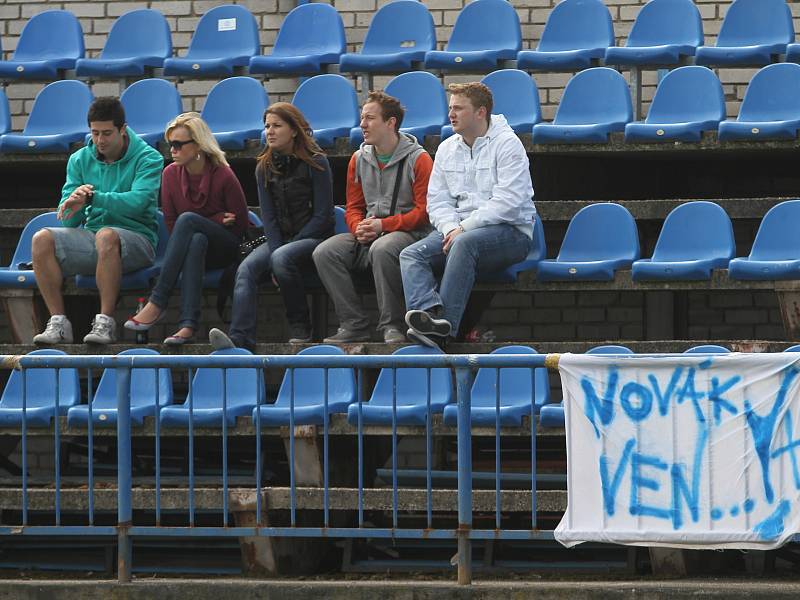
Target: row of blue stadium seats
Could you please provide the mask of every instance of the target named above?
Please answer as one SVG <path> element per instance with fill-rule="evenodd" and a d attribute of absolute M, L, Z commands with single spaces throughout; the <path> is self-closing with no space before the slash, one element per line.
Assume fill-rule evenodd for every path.
<path fill-rule="evenodd" d="M 494 113 L 504 115 L 516 133 L 533 133 L 534 143 L 604 143 L 610 133 L 624 131 L 626 141 L 700 141 L 703 131 L 718 131 L 720 141 L 796 139 L 800 123 L 800 64 L 782 63 L 765 66 L 752 77 L 736 120 L 725 120 L 726 111 L 722 87 L 716 75 L 706 67 L 682 66 L 668 73 L 658 85 L 645 122 L 634 122 L 629 87 L 620 73 L 604 66 L 583 70 L 568 81 L 553 123 L 543 123 L 536 80 L 523 71 L 512 69 L 497 70 L 481 79 L 494 93 Z M 57 81 L 46 86 L 36 98 L 22 134 L 12 133 L 7 97 L 0 91 L 0 152 L 67 152 L 71 144 L 84 140 L 88 133 L 85 116 L 93 97 L 88 87 L 80 81 Z M 262 84 L 250 77 L 232 77 L 218 82 L 208 94 L 202 114 L 223 149 L 242 149 L 248 139 L 260 139 L 264 144 L 263 113 L 270 100 Z M 291 101 L 305 114 L 321 147 L 332 147 L 337 137 L 349 137 L 353 149 L 363 141 L 356 92 L 351 83 L 340 75 L 328 74 L 311 77 L 301 84 Z M 422 139 L 427 135 L 451 136 L 446 94 L 438 78 L 426 71 L 413 71 L 395 76 L 384 90 L 399 99 L 407 111 L 401 130 Z M 182 111 L 182 101 L 176 86 L 163 79 L 143 79 L 126 88 L 121 97 L 130 127 L 152 145 L 158 145 L 167 123 Z"/>
<path fill-rule="evenodd" d="M 237 417 L 249 416 L 263 426 L 318 425 L 325 421 L 325 389 L 328 389 L 327 414 L 346 414 L 351 425 L 372 424 L 424 425 L 429 422 L 428 401 L 430 397 L 430 415 L 443 415 L 444 424 L 456 426 L 457 414 L 450 368 L 433 368 L 428 379 L 423 368 L 401 367 L 381 370 L 370 398 L 359 407 L 355 373 L 351 368 L 331 368 L 326 375 L 324 369 L 305 367 L 287 371 L 275 399 L 267 399 L 261 370 L 249 368 L 226 369 L 200 368 L 196 370 L 184 403 L 174 404 L 171 370 L 163 368 L 134 368 L 131 375 L 130 402 L 132 423 L 141 426 L 145 417 L 158 415 L 162 426 L 188 427 L 190 418 L 193 426 L 208 427 L 235 426 Z M 13 371 L 0 398 L 0 427 L 20 426 L 24 415 L 27 426 L 48 427 L 54 416 L 67 416 L 70 427 L 115 426 L 117 419 L 116 369 L 108 369 L 103 372 L 88 404 L 83 404 L 77 369 L 62 368 L 58 374 L 55 369 L 37 369 L 36 376 L 26 379 L 24 411 L 22 379 L 26 372 Z M 522 426 L 524 418 L 538 413 L 544 427 L 564 427 L 563 404 L 550 404 L 550 388 L 547 370 L 520 368 L 480 368 L 471 389 L 471 419 L 474 426 Z M 345 355 L 341 347 L 318 345 L 301 350 L 299 356 L 328 356 Z M 586 354 L 623 356 L 633 354 L 629 347 L 605 344 L 591 349 Z M 685 354 L 711 354 L 730 353 L 727 348 L 715 344 L 690 347 Z M 536 350 L 523 344 L 499 347 L 492 354 L 536 354 Z M 421 346 L 406 346 L 395 351 L 393 355 L 414 355 L 437 354 L 439 350 Z M 121 355 L 158 356 L 156 350 L 142 348 L 123 351 Z M 215 350 L 212 355 L 250 355 L 246 349 Z M 30 355 L 65 355 L 59 349 L 34 350 Z M 793 346 L 785 351 L 800 352 L 800 346 Z M 223 411 L 223 389 L 225 393 L 225 407 Z"/>
<path fill-rule="evenodd" d="M 82 28 L 74 14 L 63 10 L 46 11 L 31 18 L 24 28 L 11 60 L 0 62 L 0 78 L 58 79 L 66 69 L 75 69 L 78 77 L 125 77 L 146 75 L 148 69 L 163 68 L 166 76 L 231 76 L 236 68 L 249 69 L 250 74 L 319 74 L 327 65 L 338 64 L 341 72 L 400 72 L 411 70 L 416 62 L 432 69 L 486 71 L 496 69 L 502 60 L 517 60 L 519 68 L 542 70 L 570 70 L 586 68 L 601 61 L 614 65 L 676 65 L 694 55 L 697 65 L 765 65 L 784 55 L 788 61 L 800 61 L 800 44 L 796 44 L 791 12 L 785 0 L 735 0 L 727 11 L 715 46 L 704 46 L 703 26 L 697 6 L 690 0 L 652 0 L 642 7 L 624 47 L 616 47 L 612 16 L 601 0 L 563 0 L 551 11 L 536 50 L 522 50 L 519 16 L 507 0 L 473 0 L 460 11 L 444 51 L 437 51 L 435 26 L 427 7 L 415 0 L 394 0 L 375 12 L 360 53 L 346 53 L 345 32 L 341 17 L 332 5 L 318 3 L 299 5 L 286 16 L 270 55 L 261 55 L 257 22 L 243 5 L 225 5 L 212 8 L 200 19 L 185 57 L 173 57 L 170 29 L 162 13 L 152 9 L 135 10 L 119 17 L 111 29 L 100 58 L 86 60 Z"/>
<path fill-rule="evenodd" d="M 155 416 L 157 405 L 161 425 L 187 428 L 191 409 L 193 426 L 221 428 L 223 420 L 223 388 L 227 392 L 224 416 L 227 425 L 235 426 L 237 417 L 250 416 L 265 426 L 285 426 L 290 424 L 290 401 L 294 398 L 293 422 L 297 425 L 323 424 L 326 388 L 328 414 L 345 413 L 353 426 L 359 423 L 355 372 L 350 368 L 331 368 L 326 375 L 322 368 L 297 368 L 286 373 L 275 400 L 267 398 L 261 370 L 249 368 L 227 369 L 224 384 L 222 368 L 198 368 L 191 382 L 187 398 L 179 405 L 173 404 L 173 390 L 170 370 L 150 368 L 134 368 L 131 378 L 130 401 L 132 423 L 142 425 L 145 416 Z M 424 425 L 427 420 L 428 382 L 424 368 L 404 368 L 381 370 L 369 401 L 362 404 L 360 417 L 363 424 L 391 424 L 393 419 L 393 388 L 396 394 L 394 417 L 399 425 Z M 56 382 L 56 369 L 38 369 L 26 382 L 25 419 L 28 426 L 49 426 L 54 415 L 67 415 L 70 426 L 87 426 L 89 419 L 89 405 L 82 402 L 77 369 L 63 368 Z M 530 368 L 503 368 L 500 373 L 500 384 L 503 391 L 499 418 L 502 425 L 521 425 L 523 416 L 536 412 L 551 399 L 546 368 L 535 368 L 533 383 Z M 444 422 L 455 426 L 457 413 L 450 368 L 432 368 L 430 379 L 430 414 L 444 414 Z M 496 378 L 494 369 L 480 369 L 472 387 L 473 420 L 477 424 L 495 424 Z M 92 398 L 92 424 L 99 426 L 116 425 L 116 369 L 108 369 L 103 372 Z M 11 375 L 0 400 L 0 426 L 20 426 L 22 419 L 22 372 L 15 371 Z M 302 356 L 345 355 L 340 347 L 318 344 L 300 351 Z M 407 346 L 396 350 L 395 355 L 439 354 L 441 350 L 420 346 Z M 492 354 L 536 354 L 535 350 L 526 346 L 507 346 L 496 350 Z M 122 355 L 159 355 L 155 350 L 143 348 L 124 351 Z M 216 350 L 213 355 L 250 355 L 246 349 Z M 64 355 L 59 349 L 35 350 L 32 355 Z"/>

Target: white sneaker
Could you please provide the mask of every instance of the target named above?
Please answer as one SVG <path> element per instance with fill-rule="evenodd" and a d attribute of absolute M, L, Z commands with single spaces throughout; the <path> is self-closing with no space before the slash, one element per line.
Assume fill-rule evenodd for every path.
<path fill-rule="evenodd" d="M 65 315 L 52 315 L 48 321 L 45 330 L 41 333 L 34 336 L 33 341 L 36 344 L 69 344 L 73 343 L 73 334 L 71 322 L 67 319 Z"/>
<path fill-rule="evenodd" d="M 97 344 L 109 344 L 116 341 L 116 324 L 113 318 L 103 314 L 97 314 L 92 323 L 92 329 L 84 338 L 84 343 Z"/>

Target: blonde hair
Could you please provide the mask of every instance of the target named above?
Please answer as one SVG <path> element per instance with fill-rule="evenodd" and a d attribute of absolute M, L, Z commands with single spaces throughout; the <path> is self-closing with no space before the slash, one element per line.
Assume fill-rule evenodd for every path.
<path fill-rule="evenodd" d="M 220 165 L 229 166 L 224 152 L 219 146 L 206 122 L 202 119 L 200 114 L 196 112 L 187 112 L 179 115 L 172 120 L 167 126 L 165 133 L 165 138 L 169 143 L 169 136 L 172 131 L 178 127 L 183 127 L 187 129 L 192 139 L 198 146 L 200 151 L 204 153 L 214 166 Z"/>

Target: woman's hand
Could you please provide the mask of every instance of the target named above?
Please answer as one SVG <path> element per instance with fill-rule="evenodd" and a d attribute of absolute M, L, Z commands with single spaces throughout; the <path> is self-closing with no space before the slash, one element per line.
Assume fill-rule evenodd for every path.
<path fill-rule="evenodd" d="M 225 212 L 223 215 L 223 220 L 222 224 L 227 227 L 230 227 L 234 225 L 236 221 L 236 217 L 235 213 Z"/>

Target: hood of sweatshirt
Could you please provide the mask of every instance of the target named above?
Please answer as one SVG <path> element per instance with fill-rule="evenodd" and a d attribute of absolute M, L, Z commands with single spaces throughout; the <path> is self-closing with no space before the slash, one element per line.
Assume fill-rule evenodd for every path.
<path fill-rule="evenodd" d="M 388 167 L 398 162 L 403 158 L 418 150 L 424 149 L 418 142 L 416 138 L 412 135 L 400 132 L 399 137 L 399 142 L 393 153 L 391 158 L 384 168 Z M 372 165 L 379 168 L 376 152 L 373 145 L 363 142 L 360 148 L 363 157 Z"/>

